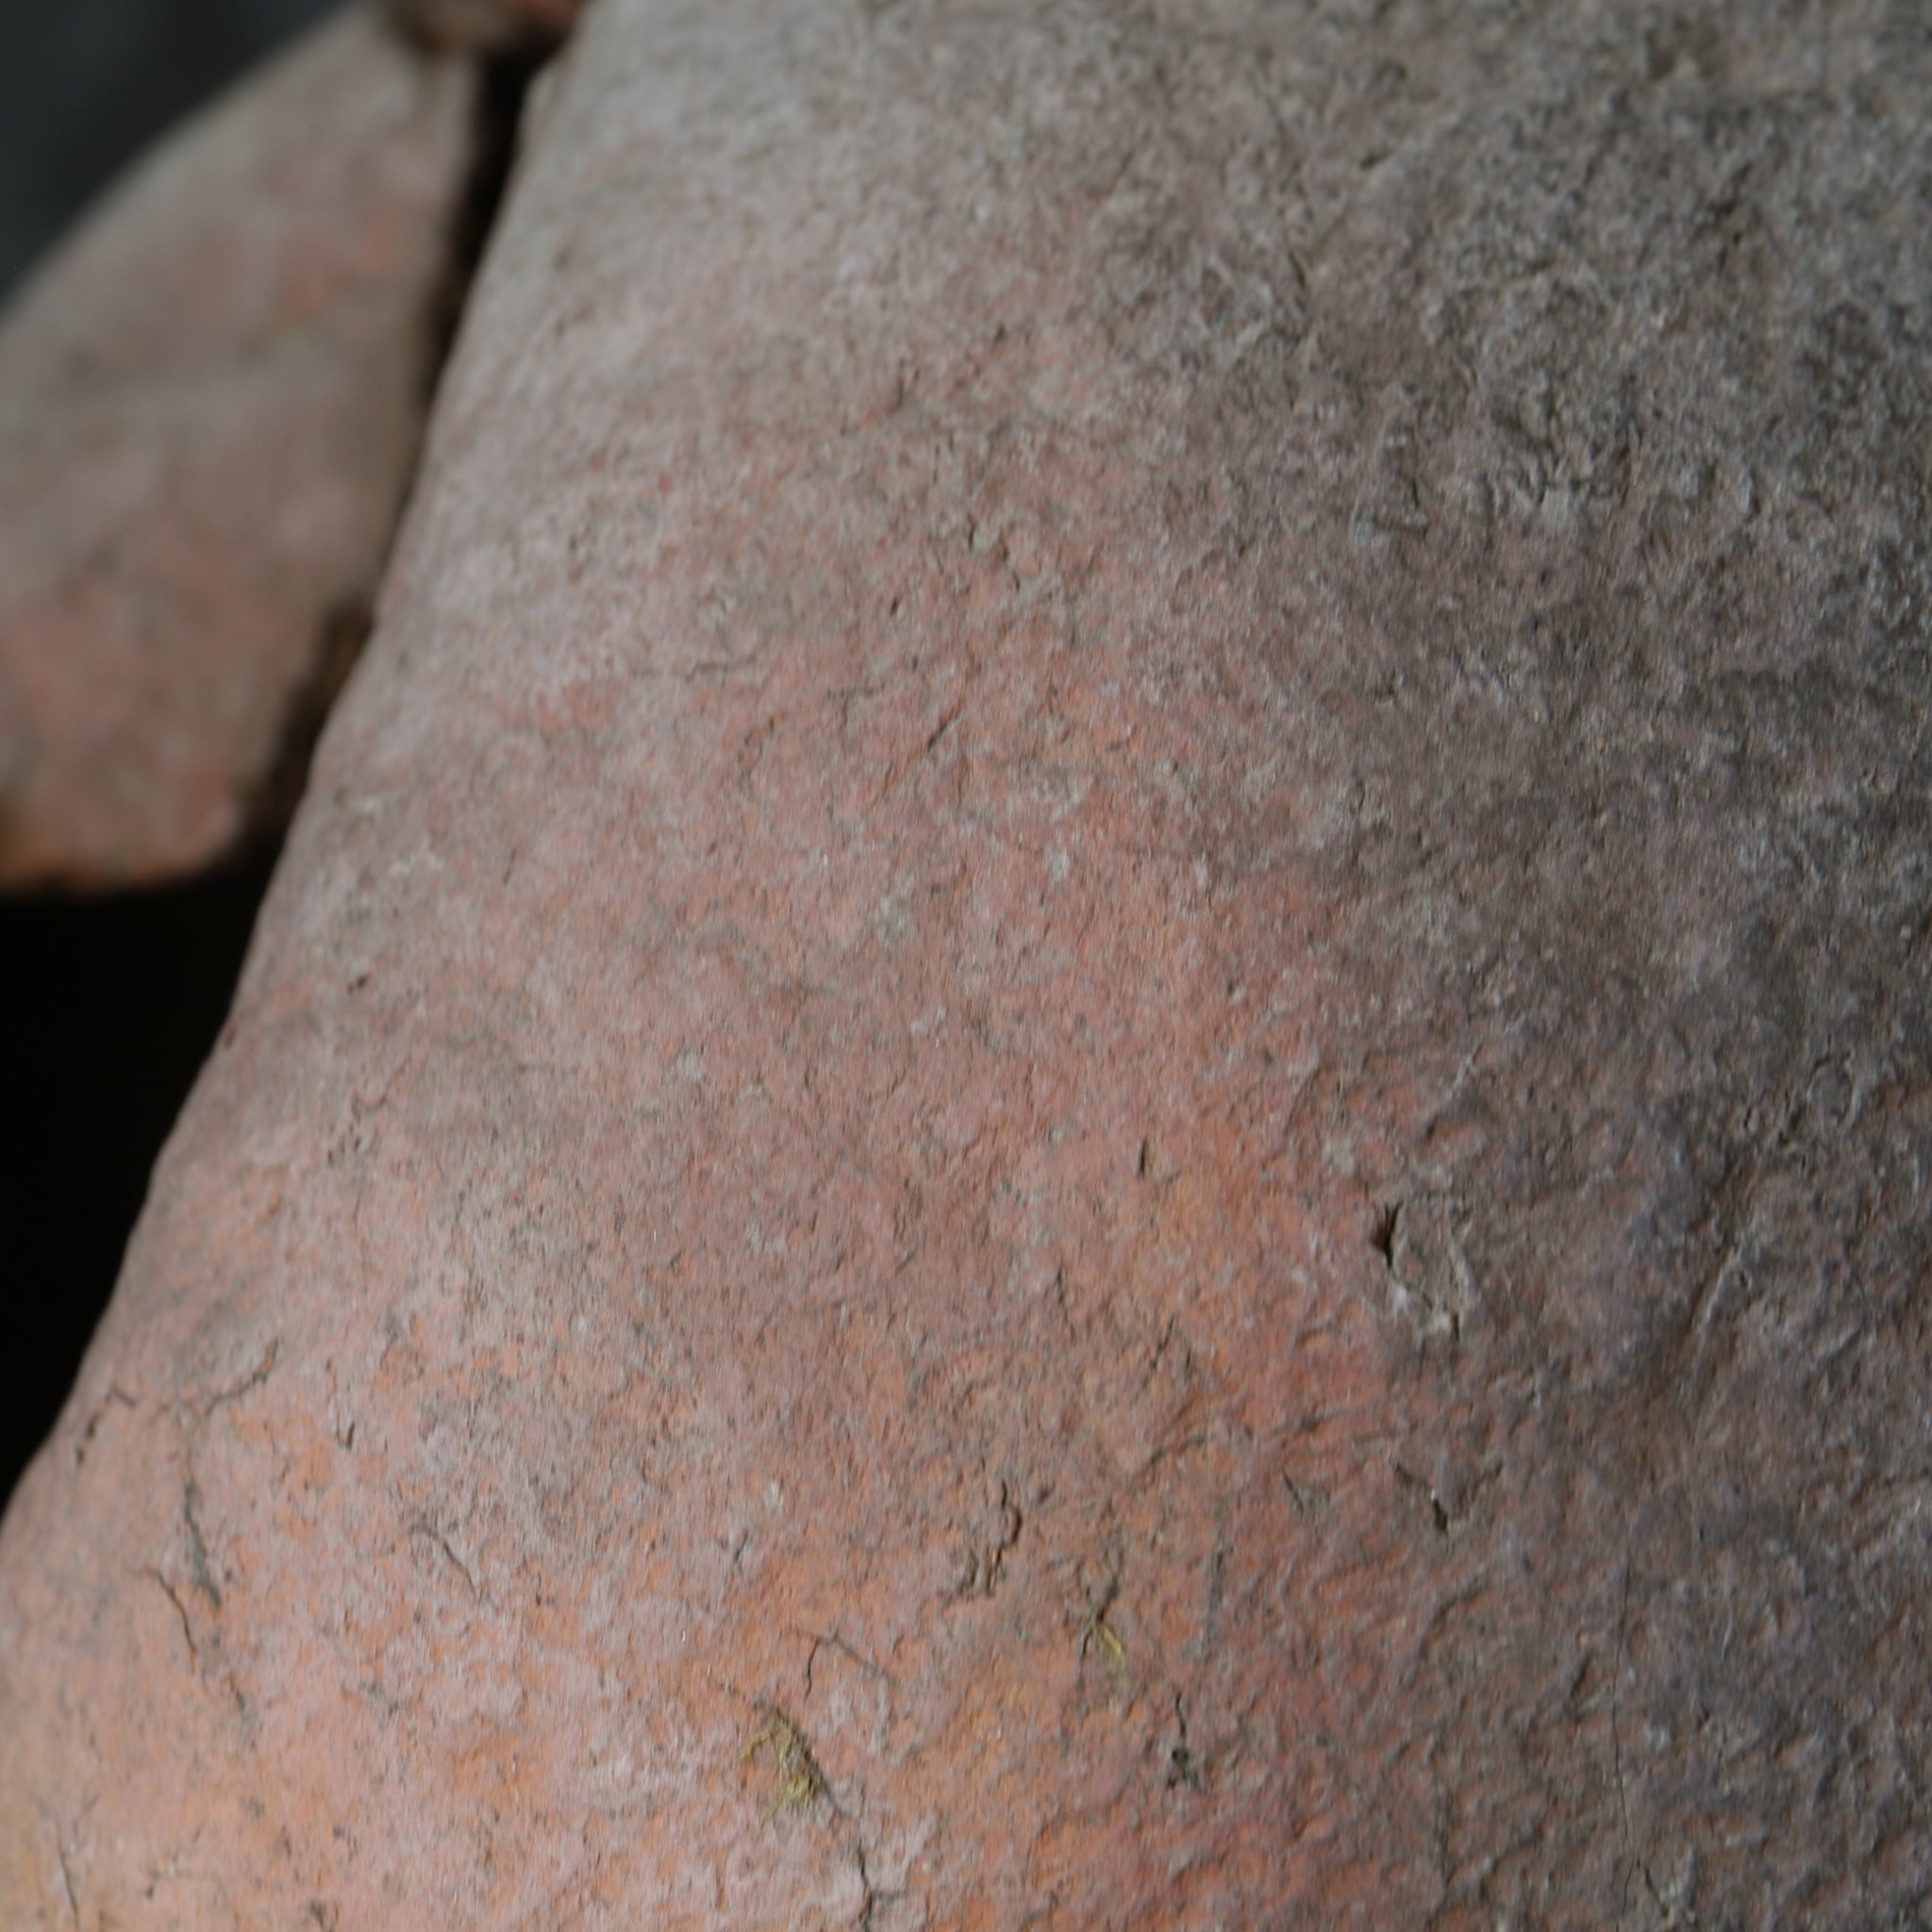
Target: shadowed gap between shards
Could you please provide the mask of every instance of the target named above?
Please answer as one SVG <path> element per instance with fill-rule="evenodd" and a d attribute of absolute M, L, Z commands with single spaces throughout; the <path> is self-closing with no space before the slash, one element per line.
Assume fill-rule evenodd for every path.
<path fill-rule="evenodd" d="M 56 1423 L 112 1290 L 158 1153 L 227 1014 L 251 933 L 280 849 L 277 837 L 208 874 L 172 886 L 84 898 L 49 894 L 0 901 L 0 1508 Z M 520 55 L 486 62 L 470 185 L 453 241 L 445 311 L 437 320 L 434 374 L 447 357 L 465 295 L 506 190 L 518 118 L 540 59 Z M 291 808 L 339 675 L 328 675 L 293 725 L 272 787 Z"/>

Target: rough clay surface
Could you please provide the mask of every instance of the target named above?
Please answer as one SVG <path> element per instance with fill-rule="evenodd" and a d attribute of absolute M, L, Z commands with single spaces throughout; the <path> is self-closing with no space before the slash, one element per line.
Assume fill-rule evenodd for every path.
<path fill-rule="evenodd" d="M 358 644 L 420 443 L 458 208 L 469 181 L 475 78 L 460 63 L 429 61 L 363 8 L 329 25 L 172 141 L 101 208 L 0 321 L 0 884 L 108 885 L 179 875 L 223 856 L 275 804 L 278 769 Z"/>
<path fill-rule="evenodd" d="M 373 649 L 331 727 L 225 1038 L 163 1162 L 113 1312 L 0 1543 L 0 1918 L 43 1927 L 1907 1927 L 1932 1911 L 1927 639 L 1932 26 L 1921 6 L 848 6 L 841 0 L 605 0 L 588 14 L 466 329 Z"/>

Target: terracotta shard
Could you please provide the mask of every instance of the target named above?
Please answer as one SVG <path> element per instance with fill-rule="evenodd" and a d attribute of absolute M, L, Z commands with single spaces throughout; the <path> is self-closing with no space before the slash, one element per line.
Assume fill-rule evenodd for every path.
<path fill-rule="evenodd" d="M 345 13 L 173 139 L 106 201 L 28 285 L 0 324 L 0 884 L 98 887 L 179 876 L 231 852 L 258 822 L 287 814 L 286 772 L 361 642 L 386 550 L 415 460 L 446 314 L 455 224 L 470 178 L 475 80 L 462 64 L 427 60 L 364 8 Z"/>
<path fill-rule="evenodd" d="M 1536 1927 L 1907 1924 L 1932 1892 L 1932 1498 L 1925 1458 L 1932 1101 L 1926 797 L 1931 280 L 1919 216 L 1932 50 L 1912 8 L 1154 6 L 604 0 L 582 23 L 465 326 L 373 646 L 328 730 L 222 1048 L 179 1126 L 75 1397 L 0 1533 L 0 1919 L 45 1926 Z"/>

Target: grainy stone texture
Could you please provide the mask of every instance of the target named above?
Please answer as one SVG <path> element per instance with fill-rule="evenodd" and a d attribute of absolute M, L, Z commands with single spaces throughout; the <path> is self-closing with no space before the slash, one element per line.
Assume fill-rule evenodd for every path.
<path fill-rule="evenodd" d="M 830 0 L 604 0 L 586 18 L 467 328 L 373 649 L 330 729 L 224 1042 L 175 1137 L 78 1391 L 0 1536 L 0 1917 L 24 1925 L 625 1926 L 1909 1926 L 1932 1912 L 1926 715 L 1932 29 L 1919 6 L 866 6 Z"/>
<path fill-rule="evenodd" d="M 0 884 L 109 885 L 192 873 L 230 851 L 257 820 L 285 814 L 277 774 L 357 649 L 418 449 L 445 320 L 457 218 L 470 182 L 475 79 L 462 63 L 429 61 L 365 9 L 334 21 L 173 140 L 122 187 L 25 289 L 0 325 Z"/>

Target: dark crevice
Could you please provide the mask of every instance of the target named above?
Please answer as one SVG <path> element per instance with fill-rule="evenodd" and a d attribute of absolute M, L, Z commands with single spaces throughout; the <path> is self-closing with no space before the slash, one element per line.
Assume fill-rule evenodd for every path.
<path fill-rule="evenodd" d="M 457 340 L 465 308 L 506 194 L 514 162 L 523 108 L 533 80 L 556 49 L 555 42 L 525 38 L 508 50 L 475 57 L 479 74 L 468 174 L 451 223 L 443 273 L 424 325 L 423 402 L 425 420 Z M 319 738 L 374 628 L 374 594 L 358 592 L 346 595 L 322 616 L 310 674 L 288 704 L 277 755 L 252 798 L 248 823 L 279 839 L 300 801 Z M 425 52 L 433 58 L 459 58 L 459 54 L 441 54 L 425 40 Z"/>
<path fill-rule="evenodd" d="M 0 1497 L 5 1500 L 57 1419 L 112 1289 L 158 1155 L 225 1018 L 253 926 L 321 729 L 369 633 L 371 613 L 359 598 L 327 613 L 315 675 L 291 705 L 284 751 L 264 782 L 254 822 L 265 831 L 242 858 L 187 883 L 86 899 L 52 895 L 0 901 Z M 439 381 L 510 177 L 525 94 L 554 45 L 530 43 L 482 58 L 473 168 L 451 238 L 448 278 L 429 325 L 427 385 Z"/>
<path fill-rule="evenodd" d="M 468 174 L 451 223 L 441 280 L 424 323 L 423 405 L 425 418 L 454 348 L 467 303 L 505 197 L 514 164 L 523 110 L 531 84 L 557 47 L 555 41 L 525 37 L 510 49 L 475 57 L 479 72 Z M 322 615 L 310 674 L 288 703 L 277 756 L 250 800 L 249 824 L 279 839 L 299 803 L 319 738 L 374 628 L 374 595 L 366 591 L 347 594 Z M 460 58 L 458 54 L 440 54 L 425 41 L 425 52 L 434 58 Z"/>
<path fill-rule="evenodd" d="M 374 627 L 373 601 L 364 595 L 342 598 L 323 614 L 309 669 L 286 706 L 276 757 L 252 794 L 245 820 L 257 833 L 278 841 L 291 820 L 306 788 L 308 772 L 324 725 L 345 687 Z"/>
<path fill-rule="evenodd" d="M 109 1293 L 157 1155 L 223 1023 L 275 855 L 266 850 L 216 874 L 169 888 L 86 900 L 51 897 L 0 902 L 0 1493 L 10 1494 L 16 1477 L 52 1426 Z"/>
<path fill-rule="evenodd" d="M 522 115 L 531 84 L 556 50 L 554 42 L 530 40 L 508 50 L 481 57 L 469 177 L 451 229 L 447 272 L 431 324 L 426 375 L 432 395 L 447 363 L 477 272 L 503 205 L 515 159 Z"/>

